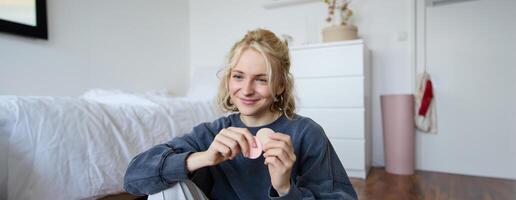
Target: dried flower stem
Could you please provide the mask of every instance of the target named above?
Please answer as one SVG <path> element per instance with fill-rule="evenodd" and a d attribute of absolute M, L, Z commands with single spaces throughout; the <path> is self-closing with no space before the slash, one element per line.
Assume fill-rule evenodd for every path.
<path fill-rule="evenodd" d="M 351 2 L 350 0 L 342 0 L 342 4 L 337 4 L 337 0 L 324 0 L 322 1 L 328 5 L 328 15 L 325 22 L 332 23 L 335 10 L 337 8 L 339 12 L 340 18 L 340 24 L 343 25 L 348 25 L 350 19 L 353 14 L 352 10 L 348 7 Z"/>

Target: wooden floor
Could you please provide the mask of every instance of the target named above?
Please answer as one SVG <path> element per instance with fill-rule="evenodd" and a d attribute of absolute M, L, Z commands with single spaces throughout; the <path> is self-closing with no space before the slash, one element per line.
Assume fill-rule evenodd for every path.
<path fill-rule="evenodd" d="M 511 180 L 469 176 L 423 171 L 417 171 L 414 175 L 408 176 L 396 175 L 390 174 L 385 172 L 384 168 L 372 168 L 366 181 L 359 179 L 350 179 L 353 185 L 358 194 L 360 200 L 516 200 L 516 180 Z M 147 197 L 137 197 L 126 194 L 112 195 L 101 199 L 103 200 L 143 200 Z"/>
<path fill-rule="evenodd" d="M 516 180 L 512 180 L 458 175 L 423 171 L 417 171 L 414 175 L 406 176 L 389 174 L 382 168 L 372 168 L 366 181 L 359 179 L 352 179 L 351 181 L 358 194 L 360 200 L 516 200 Z"/>

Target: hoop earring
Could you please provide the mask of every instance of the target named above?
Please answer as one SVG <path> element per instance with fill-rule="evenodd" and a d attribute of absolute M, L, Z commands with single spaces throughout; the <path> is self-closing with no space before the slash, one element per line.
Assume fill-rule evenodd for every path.
<path fill-rule="evenodd" d="M 284 99 L 283 95 L 280 95 L 276 96 L 276 97 L 274 101 L 275 103 L 282 104 L 284 101 Z"/>

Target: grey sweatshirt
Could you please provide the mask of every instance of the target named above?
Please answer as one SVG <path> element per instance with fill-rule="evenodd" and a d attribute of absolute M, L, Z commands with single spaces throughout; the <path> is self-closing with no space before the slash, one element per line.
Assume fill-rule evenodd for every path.
<path fill-rule="evenodd" d="M 283 115 L 271 124 L 258 127 L 247 127 L 240 119 L 239 113 L 235 113 L 226 117 L 222 117 L 210 123 L 203 123 L 193 128 L 191 132 L 181 137 L 175 138 L 169 142 L 155 146 L 133 158 L 129 165 L 124 178 L 124 187 L 127 192 L 137 195 L 146 195 L 155 193 L 171 187 L 177 182 L 190 179 L 200 187 L 208 198 L 229 200 L 234 199 L 351 199 L 358 198 L 339 159 L 333 147 L 326 136 L 322 127 L 309 118 L 297 115 L 290 119 Z M 278 132 L 290 135 L 291 137 L 297 159 L 292 169 L 291 178 L 291 187 L 288 193 L 280 198 L 271 184 L 270 176 L 263 156 L 256 159 L 249 159 L 240 154 L 232 160 L 227 160 L 215 166 L 201 168 L 192 173 L 187 173 L 185 162 L 188 155 L 192 153 L 207 150 L 219 131 L 228 127 L 246 127 L 254 136 L 259 129 L 266 127 Z"/>

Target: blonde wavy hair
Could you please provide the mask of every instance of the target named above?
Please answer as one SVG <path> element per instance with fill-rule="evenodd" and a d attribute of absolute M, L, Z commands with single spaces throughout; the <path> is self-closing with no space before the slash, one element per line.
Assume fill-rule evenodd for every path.
<path fill-rule="evenodd" d="M 273 112 L 281 112 L 286 115 L 289 119 L 293 118 L 295 110 L 295 98 L 293 94 L 293 78 L 290 72 L 290 58 L 289 54 L 288 43 L 280 39 L 271 31 L 264 29 L 258 29 L 250 31 L 239 41 L 233 45 L 226 59 L 225 66 L 219 73 L 220 82 L 217 99 L 219 107 L 225 112 L 232 111 L 237 113 L 238 109 L 231 101 L 229 91 L 229 82 L 231 71 L 236 65 L 242 53 L 248 49 L 252 49 L 262 54 L 265 59 L 267 71 L 269 88 L 274 96 L 274 101 L 269 109 Z M 280 91 L 281 93 L 277 95 Z"/>

